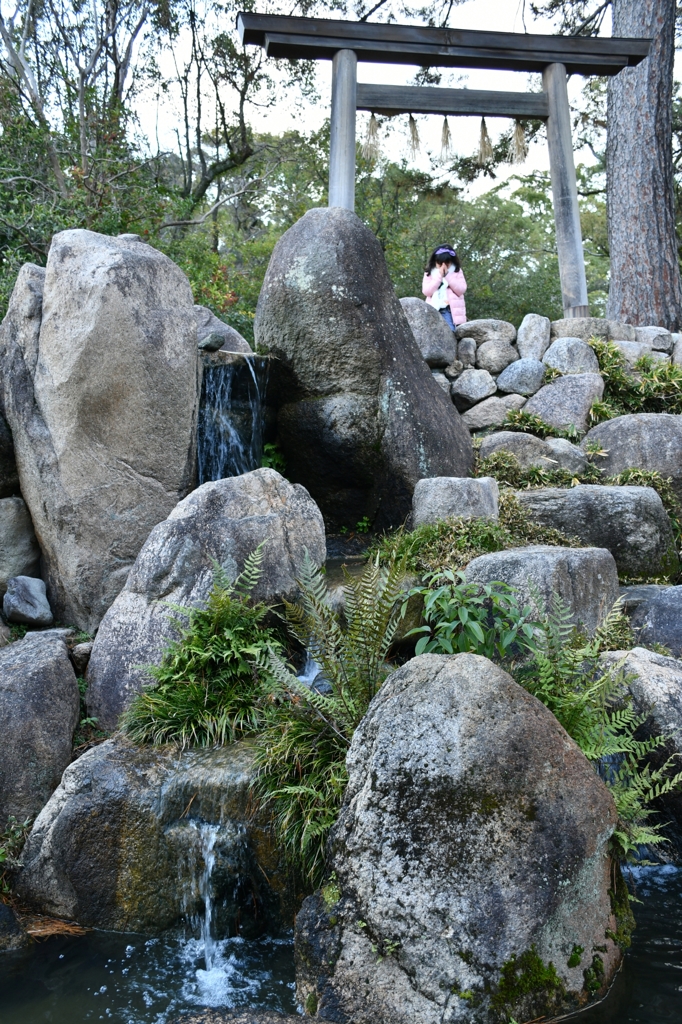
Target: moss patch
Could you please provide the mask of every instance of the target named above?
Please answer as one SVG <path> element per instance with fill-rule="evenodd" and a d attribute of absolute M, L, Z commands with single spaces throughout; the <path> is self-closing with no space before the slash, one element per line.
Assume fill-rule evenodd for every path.
<path fill-rule="evenodd" d="M 608 892 L 612 911 L 616 919 L 616 932 L 606 932 L 607 937 L 612 939 L 623 951 L 631 945 L 632 933 L 635 927 L 635 921 L 631 906 L 630 895 L 620 868 L 614 864 L 613 872 L 614 886 Z"/>
<path fill-rule="evenodd" d="M 536 949 L 534 945 L 519 956 L 513 955 L 503 966 L 497 990 L 491 1000 L 491 1006 L 502 1015 L 510 1016 L 520 1005 L 525 1009 L 532 1008 L 532 1014 L 536 1015 L 552 1009 L 565 996 L 565 988 L 552 963 L 545 964 L 538 954 Z"/>

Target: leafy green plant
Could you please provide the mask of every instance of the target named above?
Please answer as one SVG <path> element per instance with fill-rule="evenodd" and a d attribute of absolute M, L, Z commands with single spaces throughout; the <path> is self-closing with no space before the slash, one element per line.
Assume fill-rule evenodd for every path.
<path fill-rule="evenodd" d="M 402 528 L 385 535 L 370 549 L 384 563 L 400 559 L 406 571 L 426 574 L 445 569 L 461 570 L 474 558 L 482 554 L 530 544 L 547 544 L 563 546 L 579 546 L 579 542 L 564 535 L 557 530 L 534 523 L 511 492 L 502 490 L 499 500 L 499 521 L 476 519 L 453 518 L 432 524 L 423 524 L 411 532 Z"/>
<path fill-rule="evenodd" d="M 615 343 L 592 337 L 589 343 L 597 355 L 601 374 L 605 382 L 604 396 L 592 405 L 591 422 L 595 423 L 628 413 L 645 412 L 682 413 L 682 367 L 662 360 L 655 360 L 650 356 L 644 356 L 629 371 L 625 358 Z"/>
<path fill-rule="evenodd" d="M 284 457 L 277 443 L 265 443 L 263 447 L 263 454 L 261 460 L 261 468 L 272 468 L 284 476 L 286 472 L 286 465 Z"/>
<path fill-rule="evenodd" d="M 580 437 L 579 431 L 572 424 L 564 430 L 558 429 L 548 424 L 539 416 L 521 409 L 522 410 L 508 410 L 504 424 L 504 429 L 515 431 L 531 433 L 541 438 L 550 437 L 556 437 L 574 441 Z"/>
<path fill-rule="evenodd" d="M 272 808 L 277 839 L 295 873 L 308 885 L 320 884 L 324 868 L 324 848 L 327 834 L 336 819 L 347 780 L 345 759 L 354 731 L 391 668 L 387 658 L 397 628 L 404 591 L 402 566 L 396 560 L 384 567 L 377 558 L 369 560 L 359 578 L 345 573 L 345 608 L 342 615 L 330 606 L 324 575 L 308 560 L 299 582 L 302 593 L 301 605 L 286 604 L 286 619 L 292 633 L 320 666 L 325 692 L 320 692 L 299 680 L 274 646 L 269 652 L 271 682 L 266 727 L 257 739 L 258 792 L 262 806 Z"/>
<path fill-rule="evenodd" d="M 365 534 L 369 532 L 371 528 L 371 523 L 368 517 L 364 516 L 357 522 L 356 527 L 356 532 L 360 534 Z"/>
<path fill-rule="evenodd" d="M 11 881 L 11 874 L 20 866 L 20 855 L 31 826 L 31 819 L 29 818 L 20 823 L 14 815 L 8 817 L 5 829 L 0 835 L 0 898 L 9 896 L 12 890 Z"/>
<path fill-rule="evenodd" d="M 261 574 L 262 545 L 247 558 L 243 572 L 231 583 L 222 569 L 216 565 L 213 587 L 205 608 L 174 608 L 177 613 L 186 616 L 186 626 L 176 619 L 179 638 L 170 644 L 160 666 L 149 669 L 154 680 L 137 695 L 121 719 L 121 727 L 134 742 L 156 744 L 178 742 L 185 746 L 222 745 L 257 730 L 264 722 L 261 699 L 264 687 L 271 679 L 266 663 L 266 651 L 279 651 L 280 645 L 275 633 L 263 623 L 269 608 L 262 603 L 249 604 L 249 598 Z"/>
<path fill-rule="evenodd" d="M 620 819 L 611 841 L 615 855 L 622 859 L 634 859 L 640 847 L 655 845 L 664 841 L 660 824 L 650 822 L 652 800 L 679 788 L 682 783 L 682 772 L 673 774 L 673 757 L 655 770 L 649 762 L 651 754 L 666 746 L 667 736 L 638 739 L 637 732 L 648 716 L 637 714 L 627 691 L 627 680 L 621 665 L 606 667 L 599 660 L 599 654 L 610 646 L 608 640 L 622 611 L 618 602 L 594 637 L 588 638 L 573 626 L 568 608 L 556 594 L 547 613 L 535 595 L 539 622 L 535 635 L 535 649 L 532 660 L 515 671 L 517 680 L 546 705 L 598 769 L 614 798 Z"/>
<path fill-rule="evenodd" d="M 409 594 L 423 597 L 424 616 L 427 624 L 411 630 L 407 635 L 421 635 L 416 645 L 415 654 L 429 653 L 450 654 L 461 652 L 471 652 L 496 660 L 503 661 L 521 649 L 532 649 L 534 629 L 530 607 L 520 608 L 513 588 L 500 582 L 483 585 L 465 582 L 465 573 L 446 570 L 428 575 L 425 587 L 414 588 Z"/>

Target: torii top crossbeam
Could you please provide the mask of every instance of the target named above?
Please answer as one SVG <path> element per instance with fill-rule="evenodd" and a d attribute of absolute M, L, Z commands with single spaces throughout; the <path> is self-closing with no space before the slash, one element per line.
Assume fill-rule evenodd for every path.
<path fill-rule="evenodd" d="M 359 61 L 446 67 L 478 68 L 541 73 L 548 64 L 563 63 L 568 73 L 591 75 L 609 75 L 638 63 L 647 55 L 650 41 L 646 39 L 624 38 L 619 39 L 473 31 L 456 29 L 340 21 L 336 20 L 240 13 L 236 22 L 242 43 L 264 46 L 268 56 L 293 59 L 332 59 L 337 50 L 349 48 L 355 52 Z"/>
<path fill-rule="evenodd" d="M 626 68 L 635 66 L 647 57 L 651 40 L 638 38 L 596 38 L 492 32 L 242 13 L 236 19 L 241 42 L 261 46 L 271 58 L 333 60 L 330 159 L 329 205 L 354 209 L 356 109 L 388 113 L 429 112 L 459 115 L 493 115 L 546 120 L 560 272 L 565 317 L 588 315 L 587 292 L 567 89 L 567 74 L 614 75 Z M 357 61 L 439 67 L 477 68 L 543 73 L 543 93 L 527 93 L 357 85 Z"/>

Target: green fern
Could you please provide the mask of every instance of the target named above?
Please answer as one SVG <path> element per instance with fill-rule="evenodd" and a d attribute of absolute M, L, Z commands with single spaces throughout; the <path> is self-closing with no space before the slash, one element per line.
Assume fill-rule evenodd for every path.
<path fill-rule="evenodd" d="M 121 728 L 134 742 L 160 744 L 179 741 L 183 747 L 221 745 L 254 732 L 263 724 L 262 689 L 270 676 L 265 657 L 267 649 L 278 650 L 280 645 L 275 633 L 262 622 L 269 610 L 263 603 L 249 604 L 248 600 L 262 573 L 263 544 L 246 558 L 243 572 L 233 582 L 218 564 L 214 564 L 214 583 L 205 608 L 187 608 L 171 605 L 176 614 L 173 624 L 179 635 L 166 649 L 160 666 L 148 669 L 152 680 L 134 699 L 121 718 Z"/>
<path fill-rule="evenodd" d="M 679 789 L 682 784 L 682 772 L 675 773 L 673 757 L 656 770 L 648 763 L 651 755 L 665 746 L 668 738 L 663 735 L 641 740 L 636 734 L 648 716 L 635 712 L 627 689 L 628 679 L 623 670 L 623 661 L 607 669 L 599 660 L 600 653 L 610 648 L 610 639 L 621 627 L 622 608 L 619 600 L 592 639 L 579 632 L 572 623 L 570 610 L 556 594 L 549 612 L 545 610 L 536 591 L 533 595 L 540 624 L 535 637 L 536 647 L 532 660 L 515 672 L 517 680 L 548 707 L 585 754 L 598 768 L 615 801 L 619 818 L 612 840 L 614 852 L 623 860 L 634 860 L 639 849 L 666 841 L 660 824 L 650 822 L 651 802 L 658 797 Z"/>
<path fill-rule="evenodd" d="M 396 561 L 383 566 L 377 557 L 368 561 L 360 578 L 345 574 L 345 608 L 343 616 L 331 608 L 324 575 L 307 559 L 299 583 L 303 595 L 300 605 L 286 604 L 286 616 L 290 631 L 316 661 L 331 692 L 321 694 L 300 681 L 275 648 L 269 652 L 270 687 L 268 723 L 258 740 L 258 792 L 262 804 L 272 809 L 277 837 L 293 869 L 307 885 L 319 884 L 324 868 L 324 849 L 328 832 L 336 819 L 347 780 L 345 759 L 354 731 L 392 667 L 386 662 L 399 620 L 403 593 L 403 569 Z"/>

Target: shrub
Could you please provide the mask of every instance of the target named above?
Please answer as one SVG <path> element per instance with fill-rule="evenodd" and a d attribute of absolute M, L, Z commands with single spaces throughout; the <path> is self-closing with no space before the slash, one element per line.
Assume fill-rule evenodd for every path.
<path fill-rule="evenodd" d="M 396 560 L 383 567 L 377 557 L 368 561 L 360 577 L 345 576 L 345 610 L 343 616 L 330 605 L 324 576 L 308 561 L 300 580 L 302 605 L 286 605 L 286 619 L 293 634 L 320 666 L 326 692 L 319 692 L 298 679 L 274 647 L 269 652 L 271 679 L 266 727 L 258 739 L 257 761 L 259 768 L 257 791 L 262 805 L 272 809 L 276 836 L 293 870 L 309 887 L 319 884 L 324 871 L 324 850 L 327 834 L 336 819 L 347 781 L 345 758 L 351 739 L 371 700 L 392 668 L 386 660 L 400 616 L 404 569 Z"/>
<path fill-rule="evenodd" d="M 589 342 L 597 356 L 601 373 L 605 384 L 604 394 L 601 400 L 594 403 L 591 412 L 591 420 L 593 424 L 627 413 L 650 412 L 682 413 L 682 367 L 645 356 L 629 372 L 625 359 L 615 343 L 592 337 Z"/>
<path fill-rule="evenodd" d="M 580 435 L 579 431 L 572 425 L 565 430 L 558 429 L 548 424 L 537 415 L 521 410 L 508 410 L 503 426 L 505 430 L 531 433 L 541 438 L 550 437 L 563 438 L 572 441 L 579 439 Z"/>
<path fill-rule="evenodd" d="M 495 660 L 503 661 L 522 650 L 530 649 L 533 645 L 534 623 L 530 620 L 531 607 L 520 609 L 513 588 L 500 582 L 485 585 L 466 583 L 464 573 L 446 570 L 427 576 L 427 586 L 413 589 L 409 594 L 422 596 L 426 624 L 409 631 L 408 636 L 422 634 L 416 645 L 415 654 L 430 653 L 447 654 L 473 652 Z"/>
<path fill-rule="evenodd" d="M 537 465 L 523 470 L 517 457 L 511 452 L 499 450 L 480 460 L 476 468 L 476 476 L 493 476 L 500 484 L 519 489 L 538 487 L 569 487 L 579 483 L 598 483 L 603 481 L 598 469 L 592 462 L 588 462 L 585 471 L 578 475 L 562 468 L 548 469 Z"/>
<path fill-rule="evenodd" d="M 214 585 L 205 608 L 174 608 L 189 621 L 185 627 L 176 619 L 180 637 L 168 646 L 160 666 L 149 669 L 153 681 L 137 695 L 121 718 L 121 728 L 134 741 L 155 743 L 179 742 L 184 746 L 204 746 L 224 744 L 255 731 L 264 723 L 260 696 L 271 675 L 265 664 L 266 651 L 279 651 L 280 644 L 274 632 L 266 627 L 263 621 L 269 609 L 263 603 L 249 604 L 248 599 L 261 574 L 262 545 L 246 559 L 244 571 L 232 584 L 218 565 L 215 569 Z"/>

